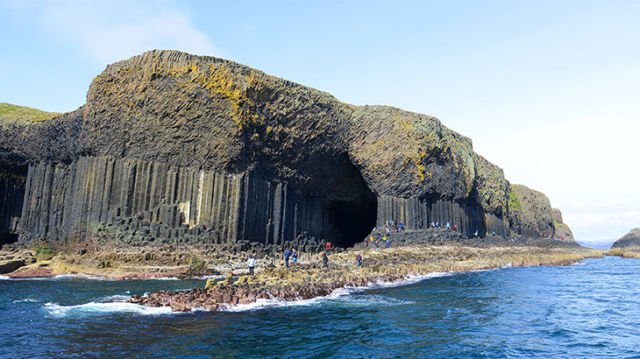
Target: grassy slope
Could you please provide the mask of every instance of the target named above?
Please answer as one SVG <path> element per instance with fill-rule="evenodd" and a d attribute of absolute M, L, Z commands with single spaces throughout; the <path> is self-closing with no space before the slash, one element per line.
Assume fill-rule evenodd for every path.
<path fill-rule="evenodd" d="M 4 103 L 0 103 L 0 121 L 7 122 L 24 122 L 31 123 L 44 121 L 52 118 L 60 114 L 53 112 L 47 112 L 32 108 Z"/>

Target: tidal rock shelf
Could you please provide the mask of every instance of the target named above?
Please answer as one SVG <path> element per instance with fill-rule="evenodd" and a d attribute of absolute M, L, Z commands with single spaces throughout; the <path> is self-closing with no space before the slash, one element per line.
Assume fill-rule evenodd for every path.
<path fill-rule="evenodd" d="M 429 246 L 420 245 L 393 248 L 382 250 L 351 250 L 340 254 L 330 255 L 330 267 L 326 269 L 320 268 L 320 257 L 316 256 L 296 267 L 288 269 L 282 267 L 263 270 L 253 276 L 245 275 L 234 277 L 230 276 L 218 281 L 208 281 L 205 288 L 198 288 L 186 291 L 174 292 L 161 291 L 141 296 L 133 295 L 128 302 L 155 307 L 171 307 L 172 311 L 183 312 L 202 309 L 212 311 L 226 310 L 229 306 L 250 304 L 260 300 L 295 301 L 327 296 L 337 289 L 348 287 L 353 288 L 365 288 L 373 284 L 386 283 L 401 283 L 417 276 L 446 272 L 451 273 L 516 266 L 567 265 L 575 263 L 585 258 L 602 256 L 602 252 L 575 246 L 570 248 L 506 247 L 479 248 L 461 245 Z M 354 259 L 356 253 L 362 254 L 364 258 L 363 267 L 356 267 Z"/>
<path fill-rule="evenodd" d="M 0 232 L 7 240 L 30 244 L 42 242 L 65 246 L 108 237 L 131 246 L 257 243 L 276 246 L 305 239 L 319 243 L 328 240 L 343 248 L 361 241 L 374 227 L 401 221 L 409 231 L 427 229 L 434 223 L 454 225 L 462 235 L 545 238 L 573 241 L 570 231 L 544 194 L 507 182 L 501 169 L 474 152 L 471 140 L 445 127 L 437 118 L 385 106 L 355 106 L 343 103 L 330 95 L 227 60 L 172 51 L 150 51 L 110 65 L 94 79 L 88 91 L 86 104 L 75 111 L 36 123 L 0 118 Z"/>

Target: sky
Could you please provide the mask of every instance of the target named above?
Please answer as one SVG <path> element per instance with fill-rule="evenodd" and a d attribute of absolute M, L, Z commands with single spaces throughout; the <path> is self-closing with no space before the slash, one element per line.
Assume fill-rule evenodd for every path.
<path fill-rule="evenodd" d="M 90 81 L 110 63 L 153 49 L 177 49 L 197 54 L 224 57 L 332 94 L 342 101 L 358 105 L 383 104 L 437 116 L 446 126 L 473 139 L 475 150 L 504 169 L 507 179 L 547 193 L 552 205 L 561 209 L 578 242 L 600 245 L 613 241 L 640 224 L 640 166 L 637 154 L 640 125 L 640 1 L 540 0 L 518 1 L 374 1 L 276 1 L 142 1 L 0 0 L 0 101 L 60 112 L 72 111 L 83 104 Z"/>

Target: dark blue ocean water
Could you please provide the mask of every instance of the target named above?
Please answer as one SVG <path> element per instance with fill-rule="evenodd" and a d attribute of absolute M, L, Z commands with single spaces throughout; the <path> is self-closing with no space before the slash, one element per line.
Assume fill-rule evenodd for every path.
<path fill-rule="evenodd" d="M 203 281 L 106 281 L 70 278 L 51 280 L 0 280 L 0 358 L 84 357 L 183 357 L 194 358 L 227 357 L 249 358 L 274 357 L 354 358 L 367 357 L 396 358 L 454 357 L 484 358 L 531 357 L 552 358 L 640 358 L 640 260 L 607 257 L 603 259 L 590 259 L 574 266 L 514 268 L 435 277 L 405 286 L 373 289 L 292 305 L 234 312 L 173 314 L 118 302 L 130 294 L 163 289 L 181 289 L 201 285 Z"/>

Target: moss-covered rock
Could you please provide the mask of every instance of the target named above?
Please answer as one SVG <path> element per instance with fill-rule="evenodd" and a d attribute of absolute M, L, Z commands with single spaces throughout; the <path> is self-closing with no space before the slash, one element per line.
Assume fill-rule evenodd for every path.
<path fill-rule="evenodd" d="M 454 199 L 464 199 L 468 197 L 473 188 L 476 172 L 476 163 L 471 140 L 447 128 L 435 117 L 410 112 L 386 106 L 365 106 L 355 108 L 349 127 L 349 153 L 365 179 L 376 193 L 400 197 L 414 197 L 432 195 L 439 195 Z"/>
<path fill-rule="evenodd" d="M 233 213 L 217 216 L 206 225 L 217 228 L 238 212 L 266 230 L 258 240 L 275 243 L 285 235 L 294 240 L 303 230 L 293 222 L 335 223 L 351 242 L 359 240 L 362 230 L 350 231 L 354 217 L 364 231 L 392 217 L 418 229 L 435 220 L 466 224 L 466 232 L 510 234 L 503 222 L 507 218 L 518 234 L 548 238 L 556 232 L 547 198 L 537 192 L 511 188 L 501 169 L 474 152 L 471 140 L 449 129 L 434 117 L 385 106 L 354 106 L 342 103 L 329 94 L 284 80 L 227 60 L 192 55 L 176 51 L 150 51 L 110 65 L 92 81 L 84 107 L 39 123 L 0 121 L 0 173 L 26 175 L 26 163 L 38 163 L 38 178 L 30 183 L 29 211 L 33 218 L 65 219 L 62 230 L 57 223 L 37 223 L 38 228 L 22 228 L 37 238 L 45 231 L 59 231 L 62 235 L 84 220 L 81 210 L 73 211 L 77 204 L 92 206 L 89 217 L 104 222 L 118 216 L 135 217 L 141 209 L 152 212 L 163 206 L 176 206 L 185 218 L 205 207 L 205 214 L 215 201 L 225 202 Z M 251 176 L 251 180 L 217 181 L 214 189 L 203 170 L 237 178 Z M 174 188 L 156 188 L 169 173 L 180 179 Z M 36 198 L 58 192 L 54 207 Z M 190 226 L 200 218 L 191 218 L 191 223 L 179 223 L 168 231 L 181 237 L 180 225 Z M 184 203 L 164 203 L 165 199 L 179 197 Z M 146 198 L 146 188 L 156 190 L 153 199 Z M 310 234 L 329 236 L 334 229 Z M 62 206 L 63 193 L 69 193 L 68 202 Z M 73 184 L 88 186 L 78 193 Z M 242 228 L 235 221 L 229 228 Z M 150 218 L 157 215 L 141 213 Z"/>
<path fill-rule="evenodd" d="M 516 184 L 512 184 L 509 194 L 509 219 L 512 230 L 521 235 L 533 237 L 552 238 L 555 232 L 552 209 L 548 198 L 543 193 L 531 189 L 525 186 Z"/>

